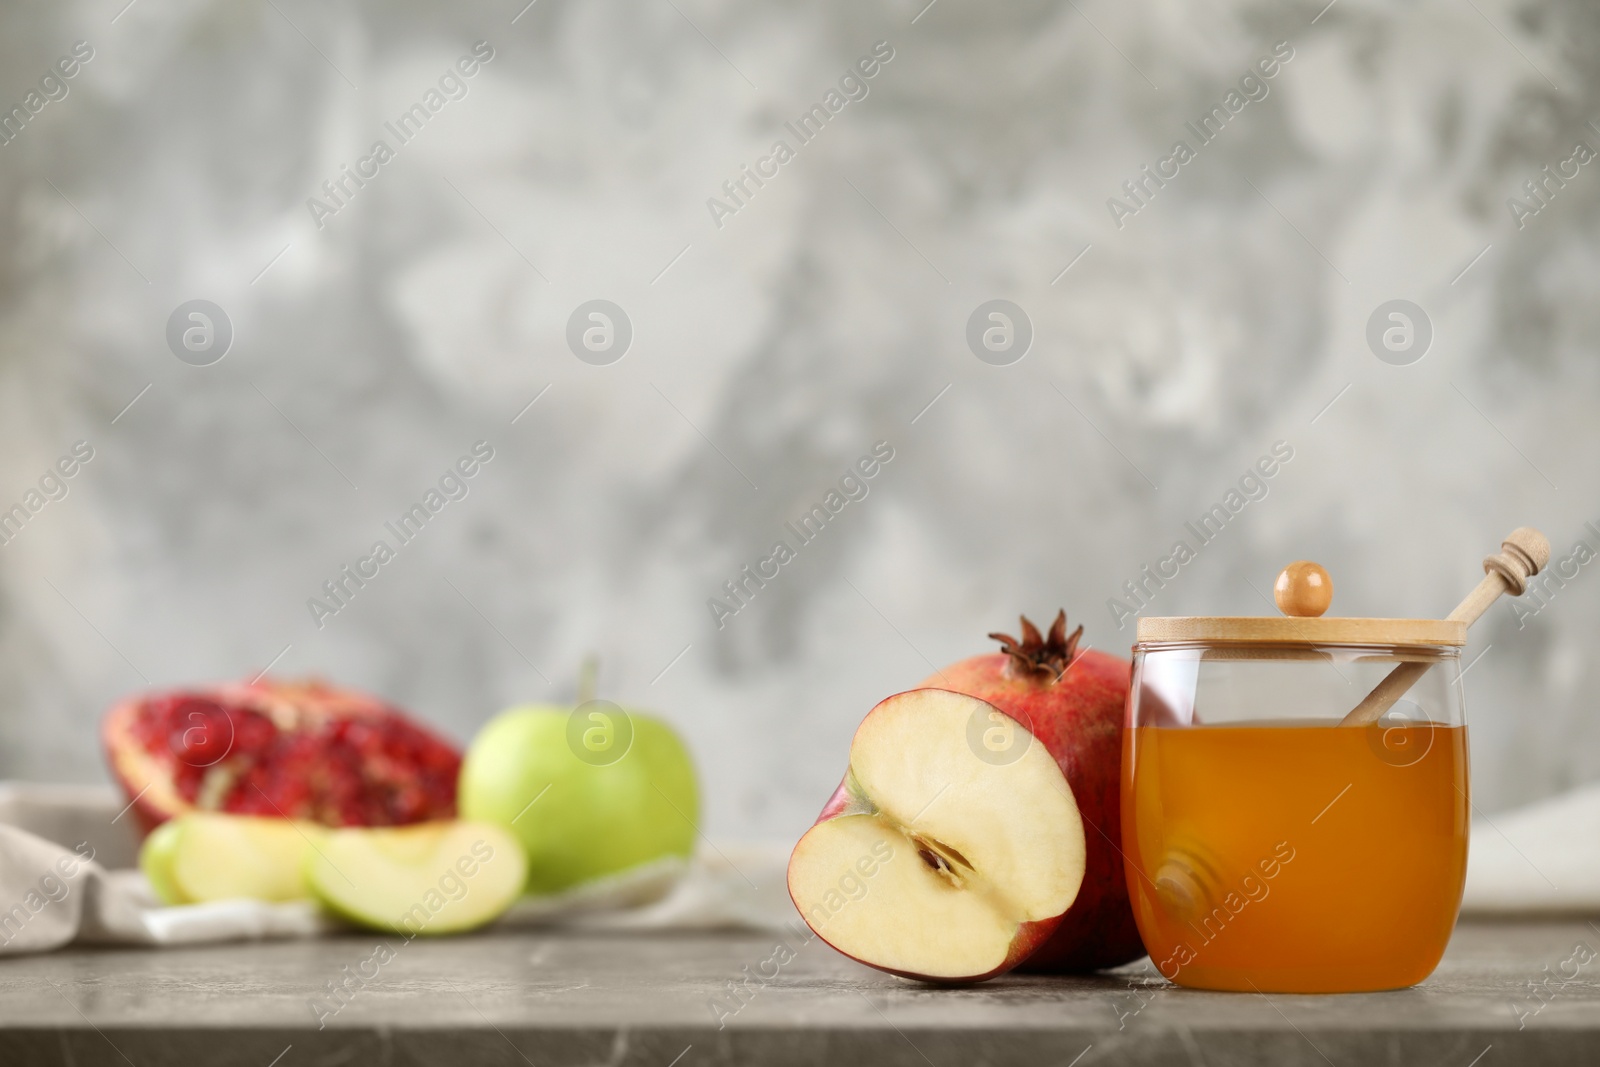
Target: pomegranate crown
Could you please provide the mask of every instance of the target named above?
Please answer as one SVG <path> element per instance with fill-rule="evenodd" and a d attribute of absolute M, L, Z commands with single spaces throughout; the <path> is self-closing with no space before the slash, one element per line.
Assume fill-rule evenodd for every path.
<path fill-rule="evenodd" d="M 1048 676 L 1051 681 L 1059 679 L 1069 667 L 1077 652 L 1077 647 L 1085 628 L 1080 624 L 1069 636 L 1066 632 L 1066 618 L 1064 610 L 1060 610 L 1046 636 L 1042 637 L 1038 629 L 1025 616 L 1021 616 L 1022 640 L 998 632 L 987 634 L 990 638 L 1000 642 L 1004 653 L 1010 657 L 1009 667 L 1022 676 L 1039 675 Z"/>

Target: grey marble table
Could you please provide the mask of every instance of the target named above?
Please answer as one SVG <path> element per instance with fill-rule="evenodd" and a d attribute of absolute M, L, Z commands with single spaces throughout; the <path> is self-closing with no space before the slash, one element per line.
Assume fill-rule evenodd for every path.
<path fill-rule="evenodd" d="M 637 1065 L 647 1067 L 723 1065 L 862 1064 L 915 1067 L 1129 1064 L 1232 1065 L 1410 1064 L 1443 1067 L 1600 1063 L 1600 960 L 1577 964 L 1600 945 L 1600 929 L 1574 921 L 1462 925 L 1436 975 L 1418 988 L 1381 994 L 1311 997 L 1200 993 L 1164 986 L 1143 963 L 1113 975 L 1078 978 L 1011 976 L 971 989 L 942 989 L 903 982 L 856 965 L 816 942 L 777 952 L 775 936 L 550 934 L 523 931 L 404 943 L 357 935 L 321 941 L 149 950 L 79 950 L 0 961 L 0 1064 L 291 1066 L 345 1064 Z M 333 999 L 327 985 L 341 980 L 351 992 Z"/>

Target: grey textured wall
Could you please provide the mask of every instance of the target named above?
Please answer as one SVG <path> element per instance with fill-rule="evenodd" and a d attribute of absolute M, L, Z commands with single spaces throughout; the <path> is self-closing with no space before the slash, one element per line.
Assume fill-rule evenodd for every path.
<path fill-rule="evenodd" d="M 1600 141 L 1596 9 L 1570 2 L 1294 3 L 745 3 L 681 0 L 314 4 L 299 0 L 86 1 L 8 7 L 0 36 L 0 104 L 17 106 L 78 40 L 94 52 L 0 147 L 0 503 L 9 509 L 79 440 L 94 457 L 0 549 L 0 773 L 35 779 L 99 779 L 96 720 L 120 693 L 199 680 L 312 671 L 386 694 L 462 738 L 511 701 L 571 698 L 581 657 L 600 655 L 605 696 L 665 713 L 689 735 L 707 781 L 710 832 L 724 837 L 797 834 L 838 779 L 852 727 L 874 701 L 987 644 L 983 632 L 1065 606 L 1101 649 L 1130 643 L 1108 603 L 1281 440 L 1294 455 L 1155 597 L 1150 613 L 1259 613 L 1278 567 L 1303 556 L 1330 567 L 1339 614 L 1441 615 L 1457 601 L 1502 533 L 1524 522 L 1600 549 L 1596 347 L 1600 165 L 1579 158 Z M 1478 803 L 1490 811 L 1600 776 L 1594 645 L 1600 578 L 1573 562 L 1571 580 L 1528 620 L 1502 605 L 1474 634 L 1468 683 Z M 480 440 L 494 456 L 341 611 L 315 621 L 306 604 Z M 708 602 L 881 440 L 894 458 L 737 613 L 717 626 Z M 193 298 L 221 306 L 235 335 L 224 359 L 195 367 L 168 349 L 168 317 Z M 568 349 L 568 318 L 594 298 L 623 308 L 633 336 L 621 360 L 597 366 Z M 1024 310 L 1032 346 L 980 361 L 966 340 L 973 310 L 1000 297 Z M 1368 345 L 1368 319 L 1395 298 L 1419 305 L 1433 333 L 1424 355 Z M 335 202 L 321 188 L 347 165 L 374 175 Z M 860 83 L 840 79 L 880 41 L 893 55 Z M 807 144 L 786 127 L 816 104 L 830 120 Z M 427 122 L 403 143 L 384 126 L 420 102 Z M 469 78 L 445 76 L 481 40 L 494 55 Z M 748 165 L 771 175 L 736 201 L 721 192 Z M 1204 143 L 1189 127 L 1216 106 L 1227 123 Z"/>

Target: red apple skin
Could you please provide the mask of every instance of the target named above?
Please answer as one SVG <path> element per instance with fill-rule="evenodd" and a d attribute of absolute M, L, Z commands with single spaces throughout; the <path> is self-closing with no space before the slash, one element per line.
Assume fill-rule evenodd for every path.
<path fill-rule="evenodd" d="M 813 929 L 813 934 L 846 957 L 858 963 L 904 978 L 938 985 L 961 986 L 983 982 L 1015 969 L 1029 959 L 1046 943 L 1065 916 L 1056 916 L 1047 919 L 1020 923 L 1006 958 L 990 972 L 956 979 L 932 976 L 885 967 L 855 957 Z M 850 778 L 848 774 L 824 806 L 814 825 L 845 815 L 871 810 L 871 805 L 850 790 Z M 795 901 L 791 892 L 791 901 L 804 920 L 805 916 L 799 901 Z"/>
<path fill-rule="evenodd" d="M 922 687 L 950 689 L 985 700 L 1028 727 L 1057 762 L 1069 782 L 1084 825 L 1087 865 L 1079 894 L 1045 943 L 1020 966 L 1024 971 L 1083 972 L 1121 965 L 1146 955 L 1130 906 L 1120 842 L 1122 733 L 1132 666 L 1128 661 L 1091 649 L 1076 652 L 1060 679 L 1015 669 L 1010 654 L 997 653 L 975 656 L 948 667 L 920 683 Z"/>
<path fill-rule="evenodd" d="M 859 804 L 849 789 L 849 779 L 847 775 L 827 802 L 813 825 L 819 824 L 848 813 L 859 808 Z"/>

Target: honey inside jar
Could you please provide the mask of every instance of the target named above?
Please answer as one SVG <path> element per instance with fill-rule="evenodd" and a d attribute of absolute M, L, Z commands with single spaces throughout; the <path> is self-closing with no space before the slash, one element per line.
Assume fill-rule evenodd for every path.
<path fill-rule="evenodd" d="M 1125 735 L 1122 827 L 1127 877 L 1136 920 L 1152 961 L 1164 976 L 1180 985 L 1252 992 L 1346 992 L 1405 987 L 1423 980 L 1439 962 L 1455 922 L 1464 883 L 1469 815 L 1466 727 L 1433 722 L 1381 723 L 1366 728 L 1300 720 L 1221 725 L 1137 725 Z"/>

